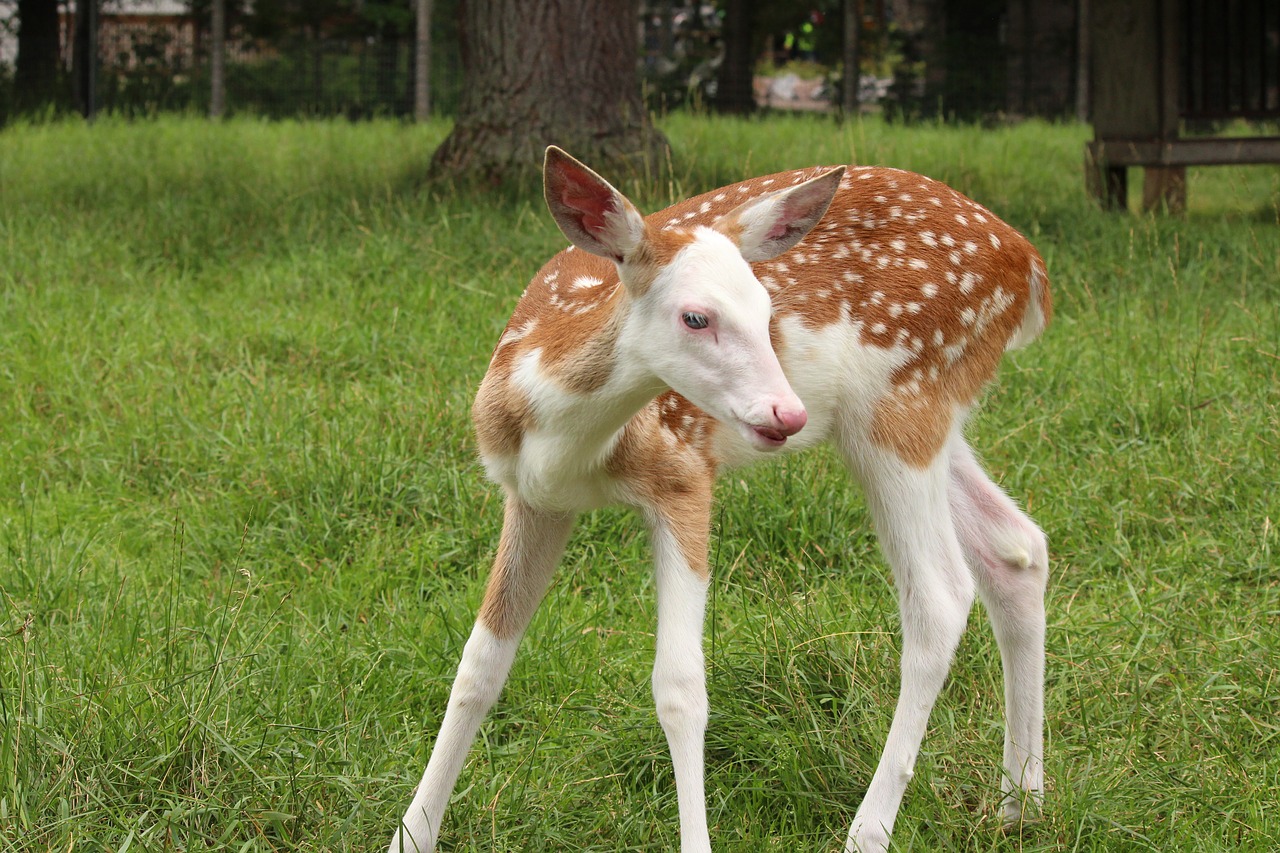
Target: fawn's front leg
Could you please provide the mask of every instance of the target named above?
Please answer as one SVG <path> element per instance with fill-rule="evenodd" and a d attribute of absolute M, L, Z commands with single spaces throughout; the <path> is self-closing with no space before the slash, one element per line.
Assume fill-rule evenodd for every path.
<path fill-rule="evenodd" d="M 500 544 L 479 616 L 465 647 L 450 694 L 446 713 L 426 768 L 413 799 L 391 843 L 389 853 L 429 853 L 435 849 L 443 813 L 477 730 L 505 684 L 521 637 L 542 598 L 563 550 L 573 523 L 573 515 L 547 513 L 532 508 L 513 495 L 508 495 Z"/>
<path fill-rule="evenodd" d="M 924 471 L 913 467 L 884 452 L 861 449 L 859 455 L 845 454 L 863 481 L 883 553 L 893 570 L 901 613 L 902 646 L 900 694 L 883 751 L 863 801 L 856 814 L 845 845 L 845 853 L 879 853 L 886 850 L 903 795 L 912 774 L 931 711 L 944 684 L 974 598 L 974 581 L 968 569 L 952 522 L 948 491 L 948 460 L 942 454 Z"/>
<path fill-rule="evenodd" d="M 706 561 L 710 511 L 710 490 L 696 500 L 683 500 L 681 507 L 668 507 L 649 516 L 655 558 L 658 625 L 652 685 L 657 714 L 667 739 L 672 759 L 678 800 L 682 853 L 710 853 L 704 785 L 704 743 L 708 714 L 702 635 L 709 579 Z"/>

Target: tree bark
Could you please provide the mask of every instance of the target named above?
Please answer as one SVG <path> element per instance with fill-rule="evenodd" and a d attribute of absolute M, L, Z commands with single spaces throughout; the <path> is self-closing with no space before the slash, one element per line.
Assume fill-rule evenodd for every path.
<path fill-rule="evenodd" d="M 15 76 L 17 106 L 20 110 L 37 109 L 58 101 L 59 51 L 59 24 L 57 0 L 18 0 L 17 11 L 19 24 Z"/>
<path fill-rule="evenodd" d="M 455 127 L 435 153 L 431 164 L 434 176 L 495 184 L 520 179 L 540 168 L 545 147 L 555 143 L 613 180 L 652 173 L 664 164 L 667 142 L 652 126 L 641 99 L 638 75 L 637 4 L 632 0 L 464 0 L 461 48 L 465 83 Z"/>

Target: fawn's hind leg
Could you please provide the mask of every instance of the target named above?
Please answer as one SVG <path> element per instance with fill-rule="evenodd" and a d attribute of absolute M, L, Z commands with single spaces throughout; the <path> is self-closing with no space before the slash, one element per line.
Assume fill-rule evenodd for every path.
<path fill-rule="evenodd" d="M 1043 795 L 1043 751 L 1045 628 L 1044 594 L 1048 575 L 1047 543 L 1043 533 L 986 474 L 963 438 L 956 437 L 950 447 L 950 494 L 953 522 L 990 619 L 1001 655 L 1005 681 L 1006 733 L 1004 752 L 1003 809 L 1006 822 L 1019 822 L 1025 811 L 1036 812 Z"/>

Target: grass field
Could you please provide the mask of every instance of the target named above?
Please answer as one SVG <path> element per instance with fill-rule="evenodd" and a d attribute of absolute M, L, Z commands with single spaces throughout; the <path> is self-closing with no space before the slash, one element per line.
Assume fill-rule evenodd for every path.
<path fill-rule="evenodd" d="M 421 771 L 496 541 L 500 509 L 475 460 L 467 407 L 500 329 L 529 277 L 563 242 L 531 186 L 523 197 L 456 197 L 421 180 L 444 125 L 165 120 L 9 126 L 0 142 L 0 851 L 373 850 L 386 843 Z M 1280 382 L 1280 169 L 1193 169 L 1187 217 L 1102 214 L 1083 197 L 1082 127 L 1034 124 L 998 129 L 893 126 L 870 120 L 840 127 L 815 117 L 748 121 L 674 116 L 663 122 L 675 148 L 672 180 L 624 187 L 648 208 L 751 174 L 822 162 L 894 164 L 947 181 L 989 206 L 1035 241 L 1049 263 L 1058 316 L 1042 342 L 1009 358 L 969 433 L 995 475 L 1050 535 L 1046 818 L 1004 834 L 995 820 L 1002 730 L 998 654 L 978 609 L 936 712 L 898 824 L 895 850 L 1259 851 L 1280 849 Z M 726 479 L 715 524 L 709 659 L 708 797 L 718 851 L 838 850 L 882 746 L 898 684 L 895 598 L 859 497 L 832 454 L 820 453 Z M 676 794 L 648 690 L 655 614 L 643 527 L 624 511 L 585 516 L 498 707 L 477 742 L 445 822 L 443 851 L 676 850 Z"/>

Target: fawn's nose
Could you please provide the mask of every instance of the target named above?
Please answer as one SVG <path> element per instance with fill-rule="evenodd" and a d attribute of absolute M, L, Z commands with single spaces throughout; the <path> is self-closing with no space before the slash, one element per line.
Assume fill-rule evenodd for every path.
<path fill-rule="evenodd" d="M 773 413 L 778 425 L 779 432 L 786 436 L 790 436 L 799 432 L 807 424 L 807 413 L 803 407 L 794 407 L 774 406 Z"/>

